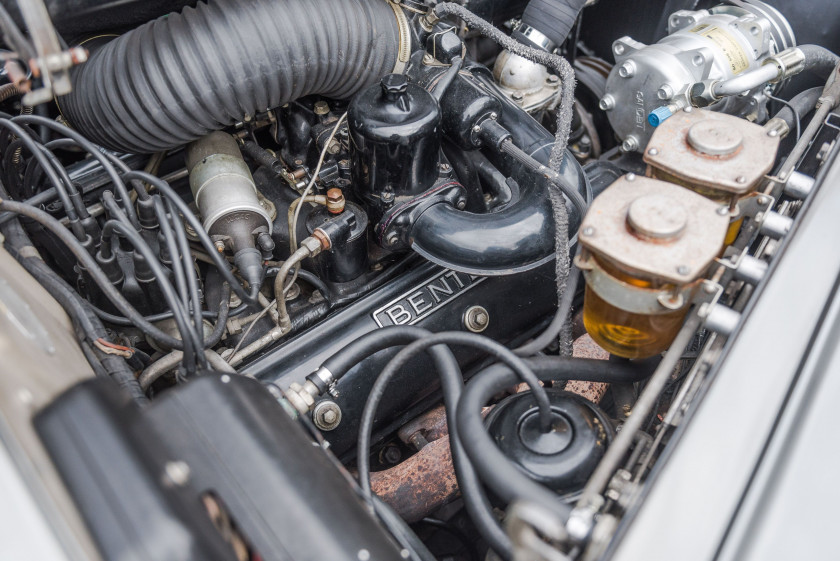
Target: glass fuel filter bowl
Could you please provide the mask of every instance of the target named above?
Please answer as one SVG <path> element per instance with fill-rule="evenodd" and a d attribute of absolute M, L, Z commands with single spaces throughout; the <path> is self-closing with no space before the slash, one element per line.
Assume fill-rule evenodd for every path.
<path fill-rule="evenodd" d="M 657 127 L 644 153 L 644 160 L 649 166 L 647 175 L 686 187 L 716 202 L 729 205 L 730 227 L 726 239 L 726 246 L 734 243 L 742 223 L 746 199 L 755 195 L 757 186 L 773 166 L 780 139 L 778 132 L 731 115 L 689 108 L 673 115 Z"/>
<path fill-rule="evenodd" d="M 587 331 L 600 346 L 611 353 L 626 358 L 640 358 L 652 356 L 666 350 L 681 327 L 690 306 L 692 298 L 710 264 L 721 252 L 729 225 L 729 206 L 713 201 L 685 188 L 662 181 L 628 174 L 618 180 L 596 198 L 586 215 L 580 230 L 581 253 L 576 260 L 586 279 L 583 320 Z"/>

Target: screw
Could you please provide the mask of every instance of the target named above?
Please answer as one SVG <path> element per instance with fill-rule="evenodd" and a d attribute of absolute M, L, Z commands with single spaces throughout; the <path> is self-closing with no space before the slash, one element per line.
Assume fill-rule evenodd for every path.
<path fill-rule="evenodd" d="M 481 128 L 479 125 L 475 125 L 474 127 L 473 125 L 472 132 L 475 133 L 479 133 L 481 132 Z"/>
<path fill-rule="evenodd" d="M 524 95 L 520 92 L 513 92 L 511 95 L 512 100 L 518 103 L 521 103 L 524 99 Z"/>
<path fill-rule="evenodd" d="M 757 199 L 757 202 L 758 204 L 763 206 L 768 204 L 769 203 L 769 199 L 767 197 L 763 196 L 759 196 Z"/>
<path fill-rule="evenodd" d="M 767 132 L 767 135 L 771 137 L 775 137 L 779 135 L 779 131 L 775 129 L 772 129 Z"/>
<path fill-rule="evenodd" d="M 164 470 L 164 483 L 170 486 L 184 486 L 189 481 L 190 475 L 190 470 L 189 465 L 182 461 L 171 461 L 166 463 Z"/>
<path fill-rule="evenodd" d="M 735 181 L 739 184 L 745 184 L 747 181 L 746 177 L 742 176 L 738 176 Z"/>
<path fill-rule="evenodd" d="M 652 156 L 655 156 L 659 154 L 659 150 L 658 149 L 654 147 L 655 148 L 651 148 L 648 150 L 648 154 Z"/>
<path fill-rule="evenodd" d="M 315 407 L 312 413 L 313 422 L 319 430 L 326 431 L 332 431 L 339 425 L 342 419 L 342 412 L 338 404 L 330 400 L 321 400 Z"/>
<path fill-rule="evenodd" d="M 690 270 L 688 266 L 684 265 L 681 265 L 677 267 L 677 273 L 684 276 L 689 274 Z"/>
<path fill-rule="evenodd" d="M 214 243 L 216 250 L 220 253 L 224 253 L 225 249 L 225 245 L 223 241 L 219 240 L 218 240 Z"/>
<path fill-rule="evenodd" d="M 491 112 L 489 116 L 489 117 L 491 120 L 495 120 L 498 118 L 498 114 L 494 112 Z"/>
<path fill-rule="evenodd" d="M 632 173 L 628 173 L 625 177 L 626 181 L 631 182 L 635 181 L 636 177 L 636 174 Z"/>
<path fill-rule="evenodd" d="M 595 234 L 595 230 L 593 227 L 589 226 L 582 230 L 582 234 L 585 236 L 591 236 Z"/>
<path fill-rule="evenodd" d="M 449 164 L 445 163 L 441 163 L 439 166 L 440 171 L 444 173 L 448 173 L 451 171 L 451 167 Z"/>
<path fill-rule="evenodd" d="M 386 240 L 386 244 L 390 246 L 391 246 L 395 245 L 398 241 L 399 237 L 397 233 L 396 232 L 392 232 L 387 235 Z"/>
<path fill-rule="evenodd" d="M 615 99 L 612 95 L 608 94 L 601 98 L 599 102 L 599 108 L 604 111 L 612 110 L 615 106 Z"/>
<path fill-rule="evenodd" d="M 726 206 L 722 206 L 717 209 L 717 214 L 722 216 L 730 214 L 729 213 L 729 208 Z"/>
<path fill-rule="evenodd" d="M 636 66 L 632 59 L 624 62 L 621 66 L 618 71 L 619 76 L 626 79 L 634 76 L 636 71 Z"/>
<path fill-rule="evenodd" d="M 388 203 L 392 202 L 394 200 L 394 196 L 393 192 L 389 190 L 390 191 L 385 191 L 381 194 L 381 198 L 383 202 Z"/>
<path fill-rule="evenodd" d="M 462 210 L 464 209 L 466 205 L 466 201 L 463 199 L 461 199 L 457 201 L 456 205 L 457 209 Z"/>

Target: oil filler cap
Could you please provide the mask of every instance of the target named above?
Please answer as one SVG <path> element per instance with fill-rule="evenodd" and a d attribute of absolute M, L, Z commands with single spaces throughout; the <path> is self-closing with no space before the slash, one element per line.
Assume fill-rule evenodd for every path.
<path fill-rule="evenodd" d="M 532 479 L 561 493 L 573 492 L 582 488 L 603 455 L 612 437 L 612 428 L 603 412 L 595 405 L 575 394 L 549 388 L 547 392 L 551 403 L 552 419 L 552 430 L 543 434 L 540 428 L 538 408 L 531 392 L 518 393 L 503 400 L 490 412 L 485 421 L 488 430 L 500 449 Z"/>

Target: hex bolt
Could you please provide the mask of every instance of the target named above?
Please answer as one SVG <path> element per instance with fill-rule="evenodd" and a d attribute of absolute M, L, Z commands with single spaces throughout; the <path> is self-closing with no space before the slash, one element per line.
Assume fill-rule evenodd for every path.
<path fill-rule="evenodd" d="M 399 238 L 398 234 L 395 232 L 391 232 L 386 236 L 386 240 L 385 240 L 387 245 L 392 246 L 396 244 L 398 242 Z"/>
<path fill-rule="evenodd" d="M 524 100 L 524 96 L 522 93 L 517 91 L 518 92 L 513 92 L 511 95 L 511 99 L 516 102 L 520 103 Z"/>
<path fill-rule="evenodd" d="M 466 206 L 466 200 L 462 199 L 459 199 L 456 204 L 456 208 L 459 210 L 464 210 Z"/>
<path fill-rule="evenodd" d="M 635 63 L 631 60 L 626 60 L 619 68 L 618 73 L 620 77 L 626 79 L 630 78 L 634 76 L 636 71 L 636 67 Z"/>
<path fill-rule="evenodd" d="M 614 109 L 615 105 L 615 98 L 610 93 L 600 99 L 599 104 L 599 108 L 604 111 L 608 111 Z"/>
<path fill-rule="evenodd" d="M 331 431 L 338 427 L 342 419 L 342 410 L 338 404 L 331 400 L 323 400 L 317 403 L 312 413 L 313 422 L 318 429 L 324 431 Z"/>
<path fill-rule="evenodd" d="M 218 240 L 214 242 L 214 243 L 216 250 L 220 253 L 224 253 L 225 249 L 225 245 L 223 241 L 219 240 Z"/>
<path fill-rule="evenodd" d="M 490 319 L 489 312 L 481 306 L 472 306 L 465 311 L 463 321 L 465 327 L 470 331 L 474 333 L 481 333 L 488 327 Z"/>
<path fill-rule="evenodd" d="M 552 85 L 557 85 L 560 81 L 559 77 L 555 75 L 549 75 L 546 80 L 547 84 Z"/>
<path fill-rule="evenodd" d="M 386 447 L 383 451 L 383 459 L 387 464 L 395 465 L 399 463 L 402 458 L 402 454 L 397 446 L 391 445 Z"/>
<path fill-rule="evenodd" d="M 440 171 L 443 173 L 448 174 L 451 170 L 451 166 L 447 163 L 441 163 L 439 166 Z"/>

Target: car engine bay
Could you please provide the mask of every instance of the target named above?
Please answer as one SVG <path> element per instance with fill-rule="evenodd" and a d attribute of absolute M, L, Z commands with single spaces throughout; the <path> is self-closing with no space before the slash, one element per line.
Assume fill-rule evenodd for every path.
<path fill-rule="evenodd" d="M 289 561 L 293 560 L 546 561 L 632 558 L 634 520 L 646 518 L 679 461 L 713 465 L 710 448 L 688 454 L 691 425 L 703 426 L 704 398 L 740 375 L 733 366 L 739 353 L 770 353 L 774 340 L 767 334 L 761 349 L 746 345 L 763 305 L 785 307 L 770 282 L 797 271 L 800 290 L 819 297 L 837 281 L 831 250 L 801 266 L 792 264 L 820 218 L 840 209 L 831 194 L 840 125 L 840 68 L 837 8 L 830 2 L 735 0 L 177 0 L 1 0 L 3 69 L 0 73 L 0 350 L 0 489 L 28 533 L 40 528 L 41 559 Z M 20 533 L 21 550 L 6 549 L 9 560 L 36 553 Z"/>

